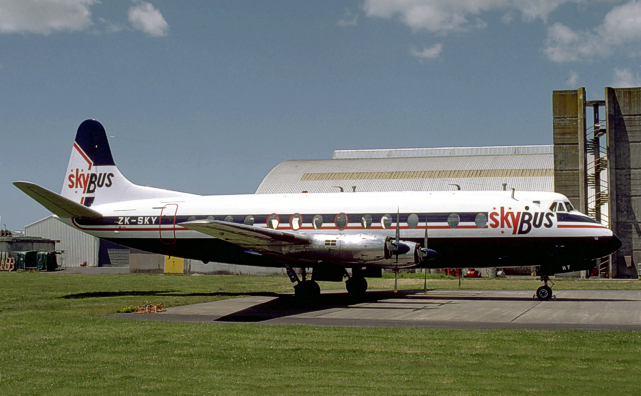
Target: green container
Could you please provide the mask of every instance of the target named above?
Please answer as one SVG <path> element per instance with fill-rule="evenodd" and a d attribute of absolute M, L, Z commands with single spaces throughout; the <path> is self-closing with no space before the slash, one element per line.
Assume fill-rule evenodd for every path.
<path fill-rule="evenodd" d="M 54 271 L 57 267 L 56 256 L 54 252 L 37 252 L 37 270 L 42 271 Z"/>
<path fill-rule="evenodd" d="M 14 252 L 15 260 L 15 270 L 25 270 L 26 252 L 20 251 L 16 251 L 18 252 Z"/>
<path fill-rule="evenodd" d="M 37 253 L 39 252 L 33 251 L 19 251 L 14 253 L 16 261 L 16 270 L 36 269 L 38 264 L 37 261 Z"/>
<path fill-rule="evenodd" d="M 29 251 L 25 252 L 25 269 L 36 269 L 37 267 L 37 251 Z"/>

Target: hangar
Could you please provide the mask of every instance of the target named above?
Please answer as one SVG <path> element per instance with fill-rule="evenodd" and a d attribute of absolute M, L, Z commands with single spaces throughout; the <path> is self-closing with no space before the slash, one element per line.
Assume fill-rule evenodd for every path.
<path fill-rule="evenodd" d="M 270 171 L 257 189 L 256 194 L 281 193 L 294 193 L 398 191 L 441 191 L 458 189 L 467 191 L 516 189 L 522 191 L 554 191 L 554 153 L 552 145 L 525 146 L 463 147 L 365 150 L 336 150 L 331 160 L 294 160 L 282 162 Z"/>

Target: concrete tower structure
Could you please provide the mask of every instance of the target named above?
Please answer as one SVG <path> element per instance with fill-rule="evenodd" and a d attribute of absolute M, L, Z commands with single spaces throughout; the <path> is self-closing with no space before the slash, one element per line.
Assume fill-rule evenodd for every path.
<path fill-rule="evenodd" d="M 587 102 L 585 88 L 575 90 L 553 91 L 554 169 L 555 191 L 566 195 L 578 209 L 609 226 L 624 244 L 600 270 L 609 272 L 612 277 L 623 278 L 637 278 L 637 266 L 641 263 L 641 148 L 641 88 L 605 88 L 605 100 Z M 586 109 L 591 109 L 593 122 L 586 122 Z M 601 109 L 605 116 L 605 121 L 600 117 Z"/>

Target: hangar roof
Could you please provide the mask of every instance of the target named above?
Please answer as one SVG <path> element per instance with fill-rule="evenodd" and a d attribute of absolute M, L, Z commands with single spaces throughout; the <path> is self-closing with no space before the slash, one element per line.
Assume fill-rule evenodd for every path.
<path fill-rule="evenodd" d="M 508 146 L 362 150 L 335 150 L 333 159 L 319 160 L 293 160 L 280 163 L 270 171 L 255 193 L 282 193 L 359 191 L 425 191 L 454 190 L 457 184 L 463 190 L 503 190 L 503 183 L 507 183 L 507 187 L 522 191 L 553 191 L 554 162 L 552 145 Z"/>

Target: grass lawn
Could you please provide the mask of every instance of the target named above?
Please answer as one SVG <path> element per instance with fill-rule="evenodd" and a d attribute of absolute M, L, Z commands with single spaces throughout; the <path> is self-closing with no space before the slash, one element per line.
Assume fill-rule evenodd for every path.
<path fill-rule="evenodd" d="M 451 394 L 455 395 L 570 394 L 638 394 L 641 371 L 641 333 L 623 332 L 541 331 L 475 331 L 393 328 L 352 328 L 234 324 L 179 323 L 115 319 L 104 317 L 128 306 L 148 302 L 181 305 L 252 294 L 278 293 L 293 290 L 286 277 L 146 275 L 101 275 L 34 273 L 0 273 L 0 395 L 21 394 L 319 394 Z M 537 289 L 540 281 L 488 280 L 463 280 L 462 287 L 482 289 Z M 641 282 L 564 281 L 556 281 L 555 290 L 576 289 L 641 288 Z M 429 280 L 428 288 L 458 288 L 458 279 Z M 422 289 L 423 279 L 399 279 L 399 287 L 406 289 Z M 373 279 L 369 281 L 371 288 L 392 288 L 394 279 Z M 322 283 L 322 289 L 343 288 L 342 284 Z"/>

